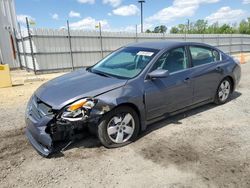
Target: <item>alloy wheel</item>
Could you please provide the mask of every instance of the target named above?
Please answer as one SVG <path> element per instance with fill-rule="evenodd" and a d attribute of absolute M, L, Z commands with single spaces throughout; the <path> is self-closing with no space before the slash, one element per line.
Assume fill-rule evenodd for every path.
<path fill-rule="evenodd" d="M 119 114 L 111 118 L 111 119 L 108 124 L 107 128 L 107 132 L 109 137 L 114 143 L 119 143 L 117 144 L 123 143 L 129 140 L 133 134 L 135 129 L 135 121 L 133 117 L 130 113 L 125 113 L 127 114 Z"/>
<path fill-rule="evenodd" d="M 219 99 L 223 102 L 226 101 L 229 96 L 230 92 L 230 84 L 228 80 L 224 80 L 221 84 L 218 91 L 218 95 Z"/>

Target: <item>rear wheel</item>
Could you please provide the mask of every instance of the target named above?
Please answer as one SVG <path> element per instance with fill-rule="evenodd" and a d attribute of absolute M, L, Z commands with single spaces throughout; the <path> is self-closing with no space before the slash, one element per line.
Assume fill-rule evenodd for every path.
<path fill-rule="evenodd" d="M 215 99 L 215 103 L 218 104 L 223 104 L 227 102 L 230 96 L 232 88 L 232 84 L 230 79 L 228 78 L 224 78 L 226 79 L 223 79 L 220 83 L 216 93 Z"/>
<path fill-rule="evenodd" d="M 139 119 L 137 114 L 135 110 L 134 110 L 130 107 L 126 106 L 122 106 L 117 108 L 116 108 L 104 116 L 98 127 L 98 137 L 101 142 L 105 147 L 109 148 L 120 147 L 128 144 L 135 140 L 138 134 L 139 130 Z"/>

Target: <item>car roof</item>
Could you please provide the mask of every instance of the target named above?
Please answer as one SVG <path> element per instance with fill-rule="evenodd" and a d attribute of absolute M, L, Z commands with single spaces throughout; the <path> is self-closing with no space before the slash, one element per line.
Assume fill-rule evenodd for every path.
<path fill-rule="evenodd" d="M 210 47 L 215 48 L 207 44 L 194 42 L 190 42 L 176 41 L 160 40 L 162 41 L 158 41 L 142 42 L 134 43 L 126 45 L 125 47 L 135 47 L 148 48 L 161 50 L 164 49 L 168 49 L 173 48 L 177 46 L 190 45 L 197 45 L 206 47 Z"/>

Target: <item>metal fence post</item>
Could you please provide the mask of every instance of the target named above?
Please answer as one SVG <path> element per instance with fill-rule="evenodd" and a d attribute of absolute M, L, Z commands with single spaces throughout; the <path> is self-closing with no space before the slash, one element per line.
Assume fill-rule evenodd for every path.
<path fill-rule="evenodd" d="M 29 21 L 28 23 L 28 19 L 26 16 L 26 22 L 28 33 L 29 40 L 31 53 L 32 60 L 34 73 L 36 74 L 36 68 L 34 56 L 33 48 L 32 41 L 32 37 L 30 32 Z"/>
<path fill-rule="evenodd" d="M 69 44 L 70 52 L 71 62 L 72 70 L 74 70 L 73 56 L 72 51 L 72 47 L 71 38 L 69 25 L 69 21 L 67 19 L 67 28 L 68 34 Z"/>
<path fill-rule="evenodd" d="M 233 37 L 231 33 L 229 43 L 229 53 L 231 56 L 232 50 L 232 37 Z"/>
<path fill-rule="evenodd" d="M 243 50 L 243 39 L 244 35 L 242 33 L 241 38 L 240 53 L 241 52 L 242 54 Z"/>
<path fill-rule="evenodd" d="M 101 24 L 99 21 L 99 33 L 100 41 L 101 55 L 102 59 L 104 57 L 103 52 L 103 46 L 102 35 L 102 31 Z"/>
<path fill-rule="evenodd" d="M 138 42 L 138 37 L 137 24 L 135 25 L 136 37 L 135 41 Z"/>
<path fill-rule="evenodd" d="M 18 27 L 20 35 L 21 42 L 22 46 L 24 59 L 25 67 L 26 71 L 30 72 L 29 71 L 29 70 L 27 66 L 27 59 L 26 52 L 24 44 L 24 39 L 23 39 L 21 30 L 20 23 L 18 23 Z"/>
<path fill-rule="evenodd" d="M 218 33 L 216 40 L 217 38 L 217 46 L 218 48 L 220 44 L 219 43 L 219 35 Z"/>

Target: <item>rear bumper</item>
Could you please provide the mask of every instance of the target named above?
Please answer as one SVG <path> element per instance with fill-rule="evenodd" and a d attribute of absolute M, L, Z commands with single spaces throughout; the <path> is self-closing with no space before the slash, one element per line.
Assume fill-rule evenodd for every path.
<path fill-rule="evenodd" d="M 233 75 L 232 75 L 234 82 L 234 86 L 233 91 L 234 91 L 238 88 L 241 78 L 241 65 L 237 63 L 236 64 L 233 70 Z"/>

